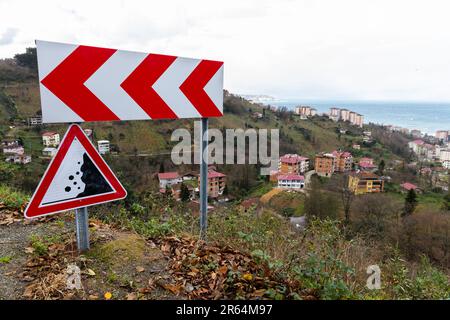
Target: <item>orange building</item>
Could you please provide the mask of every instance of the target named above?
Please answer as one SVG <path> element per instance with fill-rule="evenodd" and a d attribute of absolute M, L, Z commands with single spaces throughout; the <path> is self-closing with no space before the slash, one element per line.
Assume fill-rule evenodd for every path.
<path fill-rule="evenodd" d="M 208 196 L 212 198 L 216 198 L 220 195 L 222 195 L 226 185 L 226 175 L 211 169 L 208 172 L 208 189 L 207 187 Z M 198 177 L 198 183 L 200 187 L 200 177 Z"/>
<path fill-rule="evenodd" d="M 352 170 L 353 161 L 353 157 L 351 153 L 347 152 L 337 151 L 333 151 L 332 153 L 335 157 L 336 160 L 335 165 L 335 171 L 338 172 L 347 172 Z"/>
<path fill-rule="evenodd" d="M 284 174 L 299 174 L 308 171 L 309 167 L 309 158 L 304 157 L 296 154 L 287 154 L 279 158 L 279 173 Z"/>
<path fill-rule="evenodd" d="M 315 160 L 315 169 L 316 173 L 320 176 L 330 177 L 335 171 L 335 165 L 336 159 L 334 155 L 332 154 L 327 153 L 324 153 L 316 155 Z"/>

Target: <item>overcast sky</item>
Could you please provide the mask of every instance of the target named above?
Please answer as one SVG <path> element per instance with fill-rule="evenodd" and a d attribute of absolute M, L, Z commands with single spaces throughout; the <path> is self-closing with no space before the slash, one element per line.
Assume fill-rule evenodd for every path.
<path fill-rule="evenodd" d="M 0 0 L 0 58 L 10 57 L 34 44 L 34 39 L 91 45 L 200 58 L 218 59 L 225 62 L 225 88 L 237 93 L 268 94 L 280 98 L 450 101 L 450 1 L 444 0 L 387 0 L 277 0 L 175 1 L 165 0 L 129 1 L 111 0 L 105 1 L 83 0 L 45 1 Z"/>

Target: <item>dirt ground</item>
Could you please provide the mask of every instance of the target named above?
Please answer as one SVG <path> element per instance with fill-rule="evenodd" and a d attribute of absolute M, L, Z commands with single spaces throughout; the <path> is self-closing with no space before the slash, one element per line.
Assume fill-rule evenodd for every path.
<path fill-rule="evenodd" d="M 83 255 L 78 254 L 76 247 L 74 220 L 72 216 L 66 215 L 61 217 L 39 221 L 29 222 L 19 218 L 12 223 L 0 225 L 0 300 L 29 299 L 103 299 L 107 298 L 124 299 L 137 299 L 143 296 L 147 299 L 157 299 L 174 298 L 173 294 L 157 286 L 154 282 L 164 278 L 167 260 L 162 254 L 159 248 L 133 233 L 114 229 L 95 221 L 91 222 L 90 229 L 91 250 Z M 67 275 L 68 267 L 73 263 L 81 269 L 82 290 L 67 290 Z"/>

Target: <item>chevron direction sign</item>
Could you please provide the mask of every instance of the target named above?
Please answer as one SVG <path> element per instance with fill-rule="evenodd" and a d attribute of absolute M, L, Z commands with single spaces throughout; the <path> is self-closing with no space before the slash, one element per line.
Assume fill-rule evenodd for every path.
<path fill-rule="evenodd" d="M 135 52 L 87 46 L 41 41 L 36 41 L 41 98 L 42 118 L 44 123 L 99 121 L 198 118 L 219 117 L 223 115 L 223 62 L 208 60 L 187 58 L 157 54 Z"/>

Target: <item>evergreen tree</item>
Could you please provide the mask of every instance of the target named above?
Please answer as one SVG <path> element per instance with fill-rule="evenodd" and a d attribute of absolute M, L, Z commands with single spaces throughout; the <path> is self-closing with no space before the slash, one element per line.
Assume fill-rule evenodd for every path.
<path fill-rule="evenodd" d="M 382 159 L 379 164 L 379 171 L 381 175 L 384 175 L 385 166 L 385 162 L 384 159 Z"/>
<path fill-rule="evenodd" d="M 413 190 L 415 189 L 410 189 L 405 199 L 405 203 L 403 211 L 402 216 L 408 216 L 412 214 L 415 210 L 417 206 L 418 201 L 417 200 L 417 196 L 415 191 Z"/>
<path fill-rule="evenodd" d="M 186 202 L 190 200 L 190 193 L 188 187 L 183 183 L 181 183 L 180 190 L 180 198 L 182 202 Z"/>

